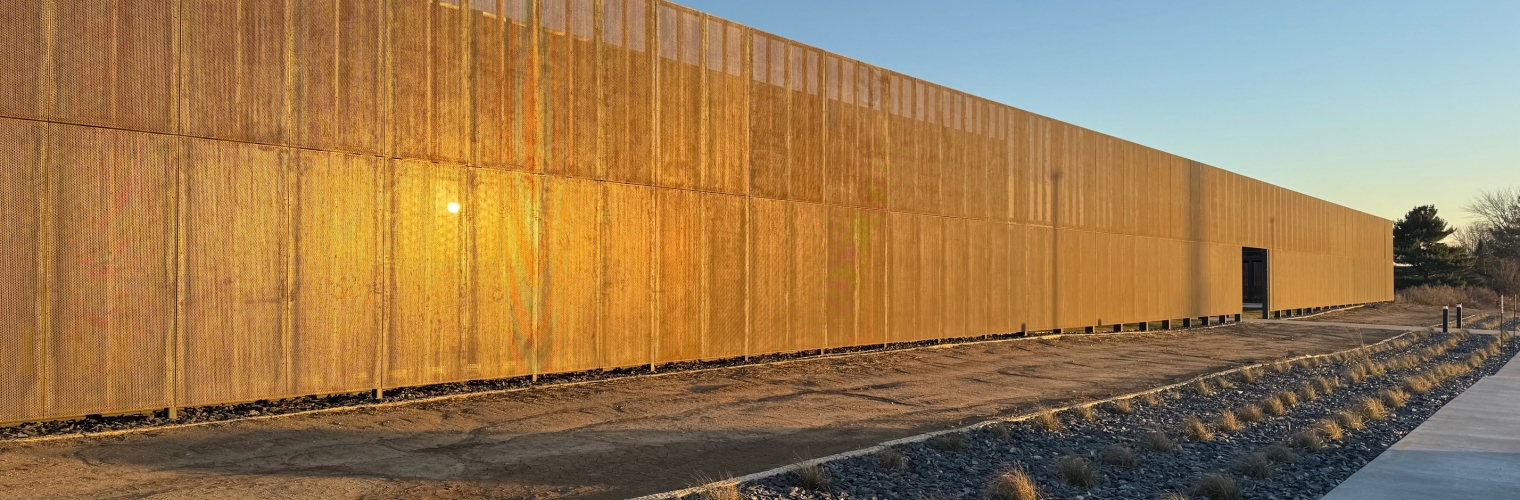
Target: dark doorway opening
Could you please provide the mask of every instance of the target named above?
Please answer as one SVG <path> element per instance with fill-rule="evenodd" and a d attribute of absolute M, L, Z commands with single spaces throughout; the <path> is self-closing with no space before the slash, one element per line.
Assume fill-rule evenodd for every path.
<path fill-rule="evenodd" d="M 1268 267 L 1267 250 L 1263 249 L 1244 247 L 1242 252 L 1243 266 L 1243 310 L 1246 314 L 1259 313 L 1263 318 L 1267 317 L 1269 309 L 1268 304 Z"/>

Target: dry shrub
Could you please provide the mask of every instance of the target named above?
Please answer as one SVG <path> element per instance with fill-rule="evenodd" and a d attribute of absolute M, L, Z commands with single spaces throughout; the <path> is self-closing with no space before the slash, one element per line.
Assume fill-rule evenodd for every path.
<path fill-rule="evenodd" d="M 1184 421 L 1183 426 L 1183 430 L 1190 440 L 1197 441 L 1211 441 L 1214 437 L 1213 432 L 1197 418 L 1193 416 L 1189 416 Z"/>
<path fill-rule="evenodd" d="M 1256 452 L 1248 455 L 1242 458 L 1238 466 L 1241 472 L 1248 477 L 1260 479 L 1271 477 L 1274 472 L 1274 463 L 1262 452 Z"/>
<path fill-rule="evenodd" d="M 900 470 L 906 468 L 906 456 L 894 448 L 888 447 L 883 449 L 876 454 L 876 461 L 879 467 L 885 470 Z"/>
<path fill-rule="evenodd" d="M 1289 372 L 1292 368 L 1292 362 L 1285 360 L 1280 360 L 1273 363 L 1272 368 L 1273 371 L 1280 374 Z"/>
<path fill-rule="evenodd" d="M 1133 412 L 1133 407 L 1132 400 L 1128 399 L 1122 399 L 1110 402 L 1106 407 L 1107 410 L 1116 414 L 1129 414 Z"/>
<path fill-rule="evenodd" d="M 1176 442 L 1162 432 L 1153 430 L 1144 434 L 1140 440 L 1143 447 L 1152 451 L 1163 452 L 1171 452 L 1176 450 Z"/>
<path fill-rule="evenodd" d="M 1040 428 L 1049 432 L 1061 432 L 1064 426 L 1057 415 L 1052 411 L 1048 409 L 1043 409 L 1038 412 L 1034 418 L 1035 424 Z"/>
<path fill-rule="evenodd" d="M 1290 464 L 1297 462 L 1297 454 L 1289 447 L 1282 444 L 1275 444 L 1270 446 L 1263 452 L 1266 458 L 1275 464 Z"/>
<path fill-rule="evenodd" d="M 1226 409 L 1219 416 L 1216 420 L 1216 428 L 1222 431 L 1231 432 L 1239 430 L 1240 425 L 1234 412 L 1230 410 Z"/>
<path fill-rule="evenodd" d="M 1103 451 L 1100 457 L 1103 463 L 1128 468 L 1136 467 L 1139 463 L 1138 454 L 1132 449 L 1125 446 L 1116 445 L 1108 448 Z"/>
<path fill-rule="evenodd" d="M 1334 390 L 1336 386 L 1335 382 L 1328 378 L 1323 376 L 1320 376 L 1313 380 L 1313 382 L 1318 390 L 1322 394 L 1331 394 Z"/>
<path fill-rule="evenodd" d="M 1222 376 L 1219 376 L 1214 378 L 1215 383 L 1222 389 L 1232 389 L 1237 386 L 1226 377 Z"/>
<path fill-rule="evenodd" d="M 1334 441 L 1338 441 L 1344 438 L 1344 431 L 1334 419 L 1324 419 L 1316 423 L 1316 428 L 1324 438 Z"/>
<path fill-rule="evenodd" d="M 1262 418 L 1262 412 L 1257 406 L 1251 405 L 1246 405 L 1248 406 L 1241 407 L 1236 414 L 1239 420 L 1246 422 L 1259 422 Z"/>
<path fill-rule="evenodd" d="M 1292 434 L 1289 439 L 1289 442 L 1293 447 L 1309 451 L 1317 451 L 1322 449 L 1326 446 L 1318 431 L 1311 429 L 1305 429 Z"/>
<path fill-rule="evenodd" d="M 1298 395 L 1305 401 L 1313 401 L 1319 397 L 1318 391 L 1316 390 L 1311 382 L 1305 381 L 1298 391 Z"/>
<path fill-rule="evenodd" d="M 1408 392 L 1416 394 L 1422 394 L 1429 391 L 1434 384 L 1426 375 L 1414 375 L 1405 379 L 1402 385 Z"/>
<path fill-rule="evenodd" d="M 1159 406 L 1161 402 L 1160 398 L 1157 393 L 1153 392 L 1148 392 L 1140 396 L 1142 402 L 1151 407 Z"/>
<path fill-rule="evenodd" d="M 1279 392 L 1278 397 L 1286 408 L 1291 408 L 1296 407 L 1299 403 L 1299 399 L 1296 393 L 1292 391 L 1285 391 L 1287 390 Z"/>
<path fill-rule="evenodd" d="M 962 450 L 964 446 L 964 434 L 957 432 L 948 433 L 937 435 L 930 439 L 930 445 L 936 449 L 947 452 L 958 452 Z"/>
<path fill-rule="evenodd" d="M 1226 474 L 1217 472 L 1204 475 L 1195 486 L 1193 493 L 1211 500 L 1239 500 L 1243 499 L 1241 489 L 1231 477 Z"/>
<path fill-rule="evenodd" d="M 1285 415 L 1287 411 L 1280 398 L 1273 396 L 1265 399 L 1258 405 L 1262 413 L 1277 416 Z"/>
<path fill-rule="evenodd" d="M 1336 422 L 1343 428 L 1353 430 L 1361 430 L 1364 426 L 1364 421 L 1362 417 L 1358 412 L 1346 410 L 1340 412 L 1335 415 Z"/>
<path fill-rule="evenodd" d="M 1253 367 L 1250 367 L 1239 370 L 1235 375 L 1240 382 L 1248 384 L 1253 383 L 1261 376 L 1259 370 Z"/>
<path fill-rule="evenodd" d="M 1203 379 L 1198 379 L 1190 386 L 1196 394 L 1203 396 L 1212 396 L 1216 394 L 1215 389 L 1210 385 L 1208 381 Z"/>
<path fill-rule="evenodd" d="M 1379 420 L 1387 417 L 1388 413 L 1385 407 L 1379 399 L 1372 397 L 1365 397 L 1361 403 L 1361 412 L 1367 419 L 1374 420 Z"/>
<path fill-rule="evenodd" d="M 1396 407 L 1401 407 L 1406 404 L 1410 396 L 1402 390 L 1395 388 L 1384 391 L 1381 395 L 1383 401 L 1387 406 Z"/>
<path fill-rule="evenodd" d="M 1367 378 L 1367 374 L 1363 365 L 1358 364 L 1350 368 L 1343 373 L 1343 378 L 1350 381 L 1352 383 L 1359 384 L 1364 382 Z"/>
<path fill-rule="evenodd" d="M 1013 438 L 1012 428 L 1008 425 L 1003 423 L 996 423 L 986 427 L 988 433 L 994 438 L 1000 441 L 1007 441 Z"/>
<path fill-rule="evenodd" d="M 1096 467 L 1087 459 L 1077 455 L 1066 455 L 1056 459 L 1056 467 L 1058 472 L 1070 485 L 1082 488 L 1091 488 L 1100 481 Z"/>
<path fill-rule="evenodd" d="M 1497 293 L 1487 288 L 1466 286 L 1461 287 L 1421 285 L 1396 292 L 1395 297 L 1396 302 L 1412 304 L 1438 306 L 1452 306 L 1459 304 L 1469 307 L 1476 308 L 1497 309 L 1499 298 Z"/>
<path fill-rule="evenodd" d="M 1187 496 L 1181 493 L 1175 492 L 1167 492 L 1160 497 L 1160 500 L 1190 500 Z"/>
<path fill-rule="evenodd" d="M 828 492 L 831 488 L 831 479 L 826 469 L 818 464 L 810 464 L 801 467 L 795 471 L 796 480 L 799 486 L 807 490 L 821 492 Z"/>
<path fill-rule="evenodd" d="M 1039 494 L 1034 482 L 1023 469 L 1019 468 L 1003 472 L 994 477 L 987 487 L 987 496 L 993 500 L 1038 500 Z"/>
<path fill-rule="evenodd" d="M 1092 405 L 1083 405 L 1075 408 L 1073 410 L 1082 420 L 1091 422 L 1096 419 L 1096 415 Z"/>
<path fill-rule="evenodd" d="M 703 500 L 740 500 L 741 497 L 737 482 L 726 481 L 709 485 L 701 490 L 699 497 Z"/>

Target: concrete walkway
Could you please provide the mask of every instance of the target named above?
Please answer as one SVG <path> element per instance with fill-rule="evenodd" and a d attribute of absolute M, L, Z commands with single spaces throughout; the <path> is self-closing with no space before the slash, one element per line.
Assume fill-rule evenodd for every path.
<path fill-rule="evenodd" d="M 1400 499 L 1483 499 L 1520 498 L 1520 361 L 1512 360 L 1496 374 L 1482 379 L 1439 410 L 1429 419 L 1325 496 L 1323 500 Z"/>

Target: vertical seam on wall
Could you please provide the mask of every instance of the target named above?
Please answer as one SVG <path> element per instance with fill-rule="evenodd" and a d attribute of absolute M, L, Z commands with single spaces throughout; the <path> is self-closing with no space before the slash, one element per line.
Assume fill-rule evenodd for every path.
<path fill-rule="evenodd" d="M 189 140 L 183 137 L 185 102 L 184 83 L 186 62 L 183 47 L 183 2 L 176 1 L 171 9 L 172 32 L 170 49 L 174 62 L 171 78 L 171 98 L 174 104 L 171 113 L 172 128 L 178 136 L 176 140 L 174 225 L 175 243 L 174 261 L 175 284 L 175 295 L 174 328 L 168 355 L 168 417 L 175 417 L 183 388 L 180 383 L 184 340 L 187 319 L 185 315 L 187 282 L 188 278 L 185 253 L 186 245 L 185 236 L 186 174 Z"/>
<path fill-rule="evenodd" d="M 664 4 L 661 0 L 649 1 L 645 14 L 646 48 L 645 56 L 653 82 L 649 97 L 652 120 L 651 141 L 651 185 L 659 186 L 660 170 L 661 133 L 658 133 L 661 109 L 660 90 L 662 71 L 659 62 L 660 38 L 659 13 Z M 659 272 L 663 258 L 663 232 L 664 214 L 663 209 L 665 196 L 660 195 L 660 190 L 655 188 L 655 229 L 654 236 L 655 246 L 652 270 L 654 277 L 655 298 L 654 303 L 654 328 L 651 334 L 651 353 L 650 366 L 651 372 L 658 363 L 663 310 L 664 295 L 662 273 Z"/>
<path fill-rule="evenodd" d="M 39 249 L 37 259 L 38 273 L 37 324 L 36 331 L 41 340 L 36 348 L 42 351 L 39 373 L 43 386 L 40 392 L 40 408 L 45 416 L 53 405 L 52 391 L 49 382 L 53 381 L 51 370 L 52 311 L 54 268 L 56 240 L 53 209 L 54 187 L 51 168 L 54 130 L 56 124 L 44 123 L 41 127 L 42 133 L 38 163 L 36 167 L 38 188 Z M 56 34 L 56 1 L 48 1 L 44 8 L 44 49 L 42 61 L 38 70 L 44 82 L 43 88 L 39 90 L 38 102 L 34 103 L 41 115 L 51 117 L 55 90 L 54 79 L 54 41 Z"/>
<path fill-rule="evenodd" d="M 545 156 L 546 122 L 543 118 L 546 89 L 541 75 L 545 58 L 543 54 L 544 48 L 539 38 L 542 32 L 542 0 L 527 0 L 525 7 L 529 9 L 527 27 L 531 45 L 529 67 L 530 74 L 525 80 L 531 81 L 536 93 L 534 104 L 535 127 L 534 160 L 539 178 L 536 245 L 538 256 L 538 276 L 537 289 L 539 300 L 534 313 L 534 325 L 530 344 L 531 368 L 530 375 L 536 380 L 542 366 L 541 351 L 539 347 L 546 321 L 544 317 L 550 302 L 549 291 L 550 278 L 548 274 L 549 266 L 547 227 L 549 206 L 547 202 L 552 178 L 547 171 L 548 162 Z"/>
<path fill-rule="evenodd" d="M 281 310 L 281 361 L 280 375 L 286 391 L 294 391 L 296 385 L 293 379 L 294 333 L 295 253 L 297 249 L 295 225 L 296 210 L 294 199 L 295 191 L 298 187 L 295 172 L 299 161 L 294 150 L 284 149 L 277 157 L 279 173 L 282 183 L 282 214 L 284 249 L 286 254 L 282 260 L 283 283 Z M 283 15 L 283 54 L 284 60 L 283 91 L 284 111 L 282 136 L 288 139 L 298 136 L 296 115 L 298 111 L 296 106 L 295 15 L 294 0 L 285 0 Z"/>

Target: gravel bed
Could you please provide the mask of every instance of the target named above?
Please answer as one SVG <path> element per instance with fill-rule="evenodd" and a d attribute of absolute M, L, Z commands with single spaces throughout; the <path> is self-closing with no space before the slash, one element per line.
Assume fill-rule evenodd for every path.
<path fill-rule="evenodd" d="M 387 389 L 381 398 L 373 398 L 371 392 L 311 396 L 210 406 L 179 408 L 178 419 L 169 419 L 165 410 L 118 416 L 91 415 L 84 418 L 26 423 L 0 428 L 0 441 L 56 436 L 63 436 L 143 429 L 185 424 L 230 421 L 250 418 L 387 403 L 411 401 L 446 396 L 516 389 L 541 388 L 559 385 L 646 375 L 650 373 L 648 367 L 637 367 L 543 375 L 535 379 L 527 376 L 499 379 Z M 897 343 L 885 345 L 832 348 L 822 352 L 816 350 L 707 361 L 682 362 L 657 365 L 658 373 L 664 373 L 756 365 L 792 360 L 845 354 L 902 350 L 940 344 L 1001 340 L 1024 336 L 1020 334 L 1002 334 L 980 337 Z M 1030 332 L 1038 336 L 1047 332 Z"/>
<path fill-rule="evenodd" d="M 1166 392 L 1158 406 L 1150 407 L 1135 398 L 1132 414 L 1118 414 L 1098 405 L 1093 421 L 1083 421 L 1074 410 L 1057 414 L 1065 429 L 1058 434 L 1040 429 L 1033 420 L 1002 424 L 1005 434 L 992 426 L 964 433 L 960 451 L 944 451 L 932 441 L 894 446 L 906 459 L 902 470 L 886 470 L 874 455 L 838 460 L 822 465 L 831 480 L 828 492 L 801 489 L 796 474 L 785 474 L 739 485 L 744 498 L 767 499 L 879 498 L 887 499 L 984 498 L 987 485 L 996 474 L 1015 468 L 1024 469 L 1037 484 L 1044 498 L 1097 499 L 1157 499 L 1169 493 L 1191 493 L 1200 477 L 1211 472 L 1226 472 L 1240 486 L 1245 498 L 1279 500 L 1319 498 L 1424 421 L 1439 408 L 1481 378 L 1496 371 L 1520 349 L 1520 343 L 1510 342 L 1476 369 L 1446 380 L 1424 394 L 1413 395 L 1402 408 L 1389 407 L 1389 418 L 1367 421 L 1363 430 L 1346 430 L 1346 438 L 1317 451 L 1295 450 L 1296 462 L 1277 465 L 1272 475 L 1264 479 L 1247 478 L 1240 467 L 1241 458 L 1288 440 L 1291 435 L 1389 388 L 1397 387 L 1405 378 L 1442 362 L 1463 361 L 1492 337 L 1475 335 L 1415 369 L 1390 371 L 1359 384 L 1347 384 L 1312 401 L 1303 401 L 1283 416 L 1264 415 L 1259 423 L 1242 422 L 1240 431 L 1216 433 L 1212 441 L 1187 441 L 1182 431 L 1184 419 L 1194 416 L 1211 424 L 1223 410 L 1253 405 L 1278 391 L 1296 389 L 1319 376 L 1333 378 L 1357 361 L 1327 362 L 1317 367 L 1298 366 L 1283 374 L 1266 368 L 1254 383 L 1243 383 L 1233 376 L 1225 377 L 1237 386 L 1205 397 L 1189 386 Z M 1098 485 L 1084 489 L 1069 485 L 1055 469 L 1058 458 L 1072 453 L 1085 458 L 1098 469 Z M 1131 468 L 1103 463 L 1101 452 L 1114 445 L 1128 446 L 1138 454 L 1139 465 Z M 1177 441 L 1178 449 L 1169 453 L 1148 450 L 1139 440 L 1148 431 L 1161 430 Z M 1371 359 L 1381 361 L 1445 341 L 1447 335 L 1435 334 L 1408 347 L 1372 354 Z"/>

